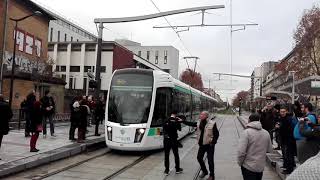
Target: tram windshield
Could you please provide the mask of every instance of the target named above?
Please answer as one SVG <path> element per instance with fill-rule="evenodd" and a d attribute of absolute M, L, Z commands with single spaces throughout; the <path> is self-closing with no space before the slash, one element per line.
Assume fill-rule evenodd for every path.
<path fill-rule="evenodd" d="M 152 94 L 153 80 L 153 76 L 150 74 L 145 74 L 127 73 L 125 74 L 116 74 L 113 78 L 111 84 L 108 107 L 108 121 L 123 124 L 132 124 L 147 123 L 148 118 L 150 111 L 150 107 Z"/>

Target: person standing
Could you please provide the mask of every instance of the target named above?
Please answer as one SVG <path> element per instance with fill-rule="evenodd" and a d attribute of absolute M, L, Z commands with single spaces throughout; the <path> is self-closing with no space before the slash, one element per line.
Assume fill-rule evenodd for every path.
<path fill-rule="evenodd" d="M 49 95 L 50 91 L 48 90 L 45 91 L 45 96 L 41 99 L 42 107 L 44 113 L 43 114 L 43 136 L 46 137 L 47 131 L 46 124 L 47 126 L 47 119 L 49 120 L 50 128 L 50 130 L 51 136 L 55 136 L 54 131 L 54 125 L 53 118 L 55 111 L 55 103 L 52 97 L 52 96 Z"/>
<path fill-rule="evenodd" d="M 77 99 L 77 96 L 76 99 L 75 97 L 70 105 L 70 109 L 71 113 L 70 118 L 70 125 L 69 136 L 69 140 L 73 141 L 77 140 L 75 138 L 75 131 L 78 127 L 79 119 L 80 119 L 79 114 L 80 116 L 79 110 L 80 112 L 79 107 L 80 105 Z"/>
<path fill-rule="evenodd" d="M 299 118 L 298 120 L 300 120 L 295 124 L 294 133 L 294 138 L 296 139 L 297 151 L 297 157 L 299 161 L 300 164 L 304 163 L 310 157 L 315 155 L 314 150 L 313 151 L 314 147 L 313 141 L 309 141 L 301 132 L 302 130 L 304 131 L 308 131 L 312 130 L 312 125 L 317 124 L 316 115 L 312 113 L 313 108 L 311 103 L 306 103 L 301 106 L 301 110 L 304 114 L 303 118 Z"/>
<path fill-rule="evenodd" d="M 77 142 L 79 143 L 83 143 L 86 137 L 85 138 L 86 133 L 87 123 L 87 117 L 90 111 L 90 108 L 84 103 L 86 102 L 79 101 L 81 102 L 76 102 L 76 105 L 73 106 L 78 107 L 79 107 L 79 111 L 78 113 L 79 117 L 78 126 L 78 138 Z"/>
<path fill-rule="evenodd" d="M 25 120 L 26 118 L 25 129 L 25 137 L 29 137 L 30 135 L 30 129 L 31 115 L 33 108 L 34 102 L 36 101 L 36 97 L 34 89 L 33 91 L 32 89 L 31 93 L 28 94 L 26 98 L 26 116 Z"/>
<path fill-rule="evenodd" d="M 280 111 L 279 124 L 277 124 L 275 128 L 279 130 L 279 134 L 281 145 L 283 160 L 283 168 L 285 169 L 282 173 L 286 174 L 290 174 L 294 169 L 295 165 L 294 154 L 295 156 L 295 140 L 293 136 L 293 131 L 294 127 L 292 125 L 292 117 L 291 117 L 287 114 L 288 112 L 286 107 L 282 106 L 281 105 Z"/>
<path fill-rule="evenodd" d="M 94 110 L 95 114 L 94 116 L 95 118 L 95 136 L 100 136 L 99 131 L 99 125 L 101 121 L 103 121 L 105 115 L 105 111 L 104 107 L 103 98 L 100 98 L 95 105 L 95 112 Z"/>
<path fill-rule="evenodd" d="M 180 166 L 180 161 L 178 149 L 179 144 L 178 139 L 178 130 L 181 131 L 181 119 L 177 117 L 177 111 L 173 111 L 167 121 L 165 122 L 163 126 L 164 142 L 163 142 L 165 154 L 165 172 L 164 170 L 165 175 L 169 175 L 169 160 L 170 150 L 172 149 L 175 158 L 175 162 L 176 174 L 182 173 L 184 171 L 183 170 Z"/>
<path fill-rule="evenodd" d="M 214 160 L 215 144 L 216 144 L 219 137 L 219 132 L 215 121 L 211 119 L 209 119 L 209 112 L 207 111 L 203 111 L 200 115 L 200 120 L 197 122 L 182 122 L 185 124 L 190 126 L 197 127 L 197 140 L 199 145 L 198 156 L 197 154 L 197 159 L 200 165 L 202 173 L 201 173 L 199 177 L 202 178 L 209 174 L 203 159 L 206 152 L 207 154 L 207 158 L 209 166 L 210 175 L 208 179 L 209 180 L 213 180 L 215 179 L 214 166 Z"/>
<path fill-rule="evenodd" d="M 269 132 L 271 140 L 272 144 L 273 142 L 273 133 L 272 129 L 273 130 L 275 126 L 276 113 L 274 109 L 272 104 L 270 103 L 268 103 L 266 107 L 262 109 L 261 117 L 260 121 L 261 121 L 262 128 Z"/>
<path fill-rule="evenodd" d="M 9 122 L 13 115 L 11 108 L 8 103 L 4 100 L 4 98 L 2 94 L 0 94 L 0 116 L 1 114 L 0 122 L 0 149 L 1 147 L 3 136 L 8 134 L 9 130 Z M 1 161 L 1 157 L 0 159 Z"/>
<path fill-rule="evenodd" d="M 272 151 L 272 146 L 270 137 L 269 132 L 263 129 L 261 123 L 259 122 L 260 118 L 259 114 L 254 113 L 249 116 L 249 123 L 247 124 L 243 134 L 240 139 L 239 143 L 237 159 L 238 163 L 241 168 L 242 174 L 244 180 L 261 180 L 263 175 L 263 171 L 266 163 L 266 153 Z"/>
<path fill-rule="evenodd" d="M 37 152 L 40 150 L 36 148 L 36 144 L 39 136 L 39 133 L 43 130 L 42 123 L 43 116 L 42 112 L 41 103 L 40 101 L 36 101 L 34 104 L 33 108 L 31 112 L 30 133 L 31 132 L 30 147 L 30 152 Z"/>

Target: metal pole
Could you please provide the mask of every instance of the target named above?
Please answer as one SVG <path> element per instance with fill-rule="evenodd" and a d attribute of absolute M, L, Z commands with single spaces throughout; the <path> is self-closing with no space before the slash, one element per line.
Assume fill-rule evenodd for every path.
<path fill-rule="evenodd" d="M 86 96 L 88 96 L 89 84 L 89 77 L 87 77 L 86 82 Z"/>
<path fill-rule="evenodd" d="M 4 0 L 4 6 L 5 8 L 3 18 L 3 28 L 2 47 L 0 55 L 0 93 L 2 93 L 3 85 L 3 61 L 5 57 L 6 42 L 6 38 L 7 32 L 6 34 L 7 26 L 7 22 L 8 6 L 8 1 L 10 0 Z"/>
<path fill-rule="evenodd" d="M 16 47 L 17 31 L 18 22 L 19 21 L 15 21 L 15 26 L 14 41 L 13 53 L 12 62 L 11 76 L 10 87 L 10 91 L 9 102 L 9 106 L 12 107 L 13 90 L 14 79 L 15 65 Z"/>
<path fill-rule="evenodd" d="M 99 24 L 98 41 L 97 54 L 96 69 L 96 73 L 95 78 L 97 83 L 97 87 L 95 93 L 96 98 L 100 97 L 99 96 L 101 85 L 101 80 L 100 76 L 101 72 L 101 57 L 102 45 L 103 29 L 103 24 L 101 21 Z"/>

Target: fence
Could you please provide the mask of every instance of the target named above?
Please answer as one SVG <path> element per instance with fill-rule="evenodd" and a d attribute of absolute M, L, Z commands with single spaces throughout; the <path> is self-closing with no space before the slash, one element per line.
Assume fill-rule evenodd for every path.
<path fill-rule="evenodd" d="M 20 130 L 21 128 L 21 126 L 25 124 L 26 113 L 25 109 L 21 109 L 17 110 L 13 110 L 13 117 L 11 121 L 10 122 L 11 128 L 12 126 L 15 130 L 16 128 Z M 60 122 L 69 121 L 70 119 L 70 113 L 56 113 L 53 118 L 54 121 Z"/>

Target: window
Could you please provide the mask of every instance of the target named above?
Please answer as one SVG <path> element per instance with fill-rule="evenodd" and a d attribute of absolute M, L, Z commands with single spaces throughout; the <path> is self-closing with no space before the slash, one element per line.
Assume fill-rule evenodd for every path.
<path fill-rule="evenodd" d="M 159 52 L 160 51 L 156 51 L 155 54 L 155 64 L 158 64 Z"/>
<path fill-rule="evenodd" d="M 150 58 L 150 51 L 147 51 L 147 60 L 151 59 Z"/>
<path fill-rule="evenodd" d="M 60 72 L 66 72 L 66 66 L 60 66 Z"/>
<path fill-rule="evenodd" d="M 70 77 L 69 80 L 69 89 L 73 89 L 73 77 Z"/>
<path fill-rule="evenodd" d="M 67 39 L 67 34 L 65 34 L 64 40 L 66 43 Z"/>
<path fill-rule="evenodd" d="M 80 72 L 80 66 L 70 66 L 70 72 Z"/>
<path fill-rule="evenodd" d="M 58 42 L 60 42 L 60 31 L 58 31 L 57 43 Z"/>
<path fill-rule="evenodd" d="M 171 105 L 172 103 L 172 89 L 170 88 L 158 88 L 156 94 L 156 99 L 155 104 L 153 117 L 151 125 L 151 127 L 161 127 L 168 116 L 169 118 L 170 112 L 172 109 Z"/>
<path fill-rule="evenodd" d="M 87 88 L 87 78 L 83 78 L 83 89 L 86 90 Z"/>
<path fill-rule="evenodd" d="M 167 61 L 168 51 L 164 51 L 164 64 L 167 64 Z"/>
<path fill-rule="evenodd" d="M 66 80 L 66 75 L 64 74 L 62 74 L 61 77 L 65 82 Z"/>
<path fill-rule="evenodd" d="M 91 69 L 91 66 L 84 66 L 84 72 L 89 72 L 89 69 L 92 73 Z"/>
<path fill-rule="evenodd" d="M 60 71 L 60 65 L 59 67 L 57 64 L 56 69 L 55 71 L 58 72 Z"/>
<path fill-rule="evenodd" d="M 101 66 L 100 69 L 101 73 L 105 73 L 106 71 L 106 66 Z"/>
<path fill-rule="evenodd" d="M 142 57 L 141 56 L 141 51 L 138 51 L 138 56 Z"/>
<path fill-rule="evenodd" d="M 53 28 L 51 28 L 50 33 L 50 42 L 52 42 L 53 34 Z"/>
<path fill-rule="evenodd" d="M 73 41 L 73 37 L 71 35 L 71 43 Z"/>

